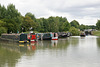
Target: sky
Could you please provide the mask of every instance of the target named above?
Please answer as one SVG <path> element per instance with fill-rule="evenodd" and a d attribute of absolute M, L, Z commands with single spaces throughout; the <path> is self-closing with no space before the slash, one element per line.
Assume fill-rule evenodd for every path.
<path fill-rule="evenodd" d="M 60 16 L 65 17 L 66 17 L 69 22 L 71 22 L 73 20 L 77 20 L 80 24 L 91 25 L 95 25 L 97 22 L 97 20 L 100 20 L 100 0 L 0 0 L 0 4 L 6 6 L 7 8 L 7 5 L 12 4 L 14 4 L 16 8 L 23 16 L 28 12 L 30 12 L 35 15 L 36 18 L 40 18 L 42 17 L 47 18 L 51 16 L 55 16 L 53 17 L 57 16 L 62 17 Z"/>

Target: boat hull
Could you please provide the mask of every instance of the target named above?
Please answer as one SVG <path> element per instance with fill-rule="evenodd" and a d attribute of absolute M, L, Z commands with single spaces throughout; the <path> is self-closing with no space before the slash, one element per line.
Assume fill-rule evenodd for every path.
<path fill-rule="evenodd" d="M 85 35 L 80 35 L 81 37 L 85 37 Z"/>
<path fill-rule="evenodd" d="M 52 40 L 58 40 L 58 37 L 52 37 Z"/>

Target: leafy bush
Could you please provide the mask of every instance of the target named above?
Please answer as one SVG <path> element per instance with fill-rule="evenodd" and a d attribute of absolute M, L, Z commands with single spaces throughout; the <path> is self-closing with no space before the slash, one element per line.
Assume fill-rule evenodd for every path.
<path fill-rule="evenodd" d="M 77 28 L 73 27 L 71 27 L 69 31 L 71 32 L 73 36 L 75 36 L 80 34 L 80 32 Z"/>
<path fill-rule="evenodd" d="M 5 27 L 0 27 L 0 36 L 2 33 L 6 33 L 7 31 Z"/>

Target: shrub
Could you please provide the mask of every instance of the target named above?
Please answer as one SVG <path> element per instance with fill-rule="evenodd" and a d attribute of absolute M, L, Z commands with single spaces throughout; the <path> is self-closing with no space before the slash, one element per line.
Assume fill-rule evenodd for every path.
<path fill-rule="evenodd" d="M 80 32 L 77 28 L 73 27 L 71 27 L 69 31 L 71 32 L 73 36 L 75 36 L 80 34 Z"/>
<path fill-rule="evenodd" d="M 6 33 L 7 31 L 5 27 L 0 27 L 0 36 L 2 33 Z"/>

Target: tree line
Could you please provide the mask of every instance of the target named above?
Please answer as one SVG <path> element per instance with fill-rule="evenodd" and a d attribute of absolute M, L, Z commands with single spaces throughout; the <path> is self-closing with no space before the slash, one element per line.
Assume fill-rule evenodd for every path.
<path fill-rule="evenodd" d="M 24 32 L 32 30 L 34 31 L 43 32 L 63 32 L 76 30 L 74 31 L 78 30 L 77 31 L 80 29 L 81 30 L 88 29 L 92 29 L 90 28 L 95 29 L 96 29 L 96 26 L 92 25 L 92 26 L 85 25 L 81 24 L 81 26 L 78 21 L 74 20 L 70 22 L 69 23 L 66 17 L 61 17 L 55 16 L 57 17 L 52 17 L 52 16 L 46 19 L 47 18 L 40 18 L 38 19 L 34 16 L 35 15 L 29 12 L 26 13 L 25 16 L 22 16 L 20 12 L 18 12 L 18 11 L 15 7 L 15 5 L 11 4 L 10 3 L 7 7 L 6 9 L 5 6 L 0 5 L 0 34 L 5 33 L 12 33 L 10 32 L 15 33 L 22 32 L 22 31 Z M 100 29 L 100 28 L 98 28 L 98 21 L 97 24 L 97 29 L 99 29 Z"/>

